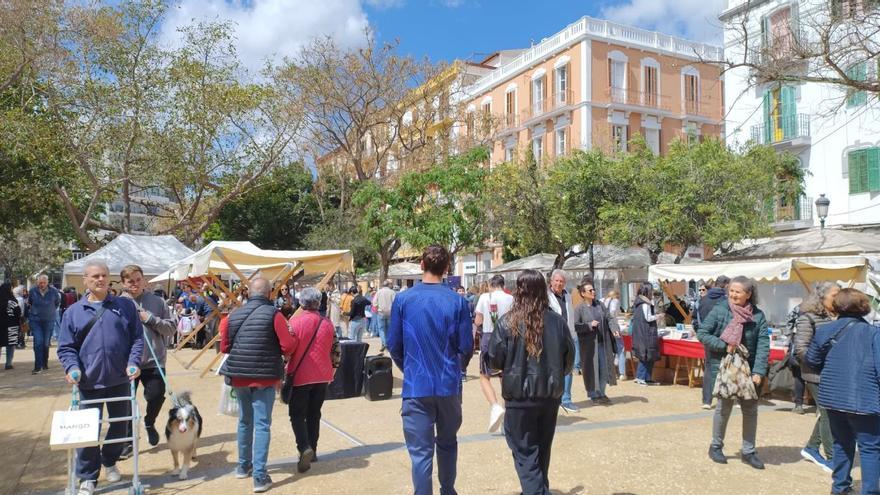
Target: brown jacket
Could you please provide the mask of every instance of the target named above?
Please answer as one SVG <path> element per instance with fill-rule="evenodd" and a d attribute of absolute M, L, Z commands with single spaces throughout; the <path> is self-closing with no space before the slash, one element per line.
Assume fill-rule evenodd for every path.
<path fill-rule="evenodd" d="M 801 369 L 801 376 L 804 381 L 817 384 L 820 382 L 820 373 L 809 366 L 805 360 L 805 356 L 815 334 L 816 330 L 819 326 L 834 321 L 826 315 L 818 315 L 814 313 L 805 313 L 800 315 L 796 321 L 796 331 L 793 336 L 794 340 L 794 352 Z"/>

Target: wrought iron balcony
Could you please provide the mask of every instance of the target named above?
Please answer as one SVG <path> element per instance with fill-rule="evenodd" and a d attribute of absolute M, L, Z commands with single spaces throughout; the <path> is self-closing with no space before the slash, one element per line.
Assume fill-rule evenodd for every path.
<path fill-rule="evenodd" d="M 771 122 L 759 125 L 752 126 L 751 131 L 751 139 L 760 144 L 787 144 L 793 146 L 808 146 L 810 142 L 810 119 L 809 115 L 803 114 L 797 114 L 793 115 L 785 115 L 771 118 Z"/>

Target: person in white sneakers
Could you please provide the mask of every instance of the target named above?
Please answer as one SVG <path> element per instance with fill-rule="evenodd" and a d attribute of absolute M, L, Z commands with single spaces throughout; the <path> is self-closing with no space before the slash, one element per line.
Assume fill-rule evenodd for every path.
<path fill-rule="evenodd" d="M 500 372 L 492 369 L 488 362 L 488 345 L 496 322 L 509 311 L 513 304 L 514 300 L 513 296 L 508 294 L 504 290 L 505 281 L 502 275 L 494 275 L 489 283 L 489 291 L 481 295 L 476 306 L 474 322 L 482 333 L 480 341 L 480 386 L 485 397 L 491 407 L 490 411 L 489 432 L 496 432 L 501 425 L 505 410 L 499 403 L 494 389 L 490 381 L 491 376 L 499 376 Z"/>

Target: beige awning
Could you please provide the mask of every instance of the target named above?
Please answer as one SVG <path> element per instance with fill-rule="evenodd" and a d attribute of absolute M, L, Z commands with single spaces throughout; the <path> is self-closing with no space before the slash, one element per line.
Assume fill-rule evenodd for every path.
<path fill-rule="evenodd" d="M 692 265 L 662 264 L 649 267 L 649 280 L 660 282 L 680 282 L 712 280 L 722 275 L 732 278 L 736 276 L 746 276 L 757 281 L 782 283 L 789 282 L 798 282 L 809 284 L 820 281 L 844 281 L 865 282 L 869 267 L 868 260 L 862 256 L 838 256 L 836 257 L 798 258 L 758 261 L 722 262 L 706 262 Z"/>

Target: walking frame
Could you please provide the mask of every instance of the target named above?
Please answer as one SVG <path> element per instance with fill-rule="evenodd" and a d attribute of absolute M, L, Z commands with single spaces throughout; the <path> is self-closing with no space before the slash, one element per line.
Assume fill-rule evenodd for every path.
<path fill-rule="evenodd" d="M 90 405 L 129 401 L 131 405 L 131 414 L 128 416 L 112 418 L 102 412 L 100 416 L 102 425 L 118 422 L 131 421 L 132 436 L 108 440 L 98 440 L 96 447 L 100 448 L 104 445 L 111 444 L 131 442 L 133 447 L 132 454 L 133 463 L 132 474 L 132 483 L 128 491 L 128 495 L 142 495 L 144 490 L 139 477 L 139 429 L 141 417 L 137 402 L 135 384 L 133 380 L 130 384 L 130 396 L 85 400 L 81 400 L 78 387 L 73 384 L 72 391 L 71 410 L 78 410 L 84 405 Z M 68 480 L 65 495 L 76 495 L 78 490 L 76 474 L 76 463 L 75 454 L 76 448 L 67 449 L 67 458 Z"/>

